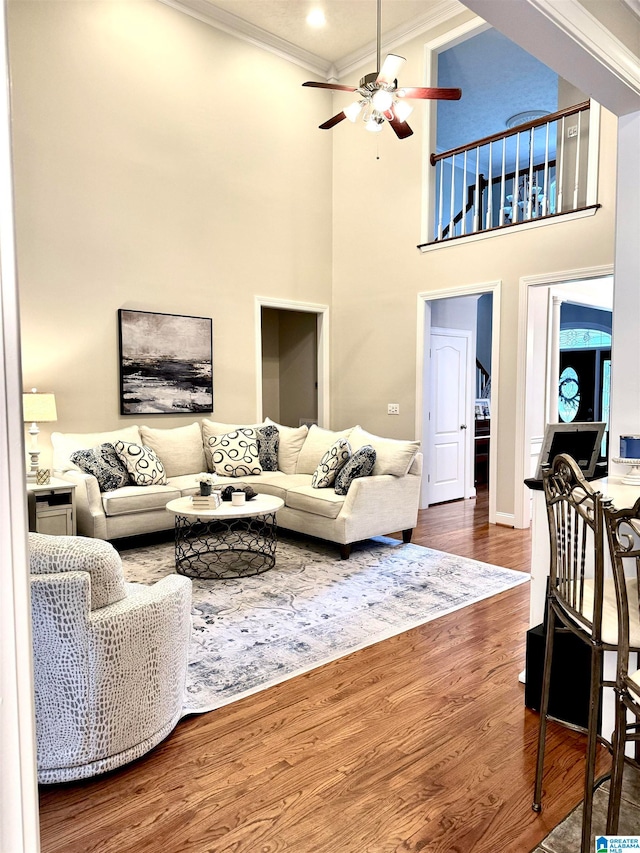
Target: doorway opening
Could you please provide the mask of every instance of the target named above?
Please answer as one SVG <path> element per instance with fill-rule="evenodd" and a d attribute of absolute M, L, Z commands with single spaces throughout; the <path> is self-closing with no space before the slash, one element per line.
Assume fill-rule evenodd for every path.
<path fill-rule="evenodd" d="M 613 287 L 612 267 L 607 266 L 521 279 L 517 395 L 515 491 L 515 527 L 528 527 L 531 519 L 531 493 L 523 484 L 524 478 L 534 477 L 547 423 L 602 420 L 608 423 L 610 394 Z M 606 432 L 601 454 L 606 457 Z"/>
<path fill-rule="evenodd" d="M 448 290 L 419 294 L 419 315 L 418 342 L 417 435 L 421 436 L 425 459 L 420 508 L 445 501 L 474 498 L 478 489 L 488 493 L 488 522 L 497 522 L 495 491 L 496 462 L 491 450 L 497 436 L 498 385 L 497 380 L 499 337 L 500 281 Z"/>
<path fill-rule="evenodd" d="M 328 306 L 286 301 L 268 300 L 256 297 L 257 361 L 257 413 L 259 420 L 268 417 L 278 423 L 294 427 L 316 423 L 322 426 L 328 423 Z"/>

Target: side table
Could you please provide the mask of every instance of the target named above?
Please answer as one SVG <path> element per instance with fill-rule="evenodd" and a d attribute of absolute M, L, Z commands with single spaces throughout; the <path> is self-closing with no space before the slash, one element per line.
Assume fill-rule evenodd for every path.
<path fill-rule="evenodd" d="M 52 478 L 47 485 L 39 485 L 34 482 L 27 482 L 28 527 L 31 532 L 53 535 L 76 535 L 75 484 L 56 478 Z"/>

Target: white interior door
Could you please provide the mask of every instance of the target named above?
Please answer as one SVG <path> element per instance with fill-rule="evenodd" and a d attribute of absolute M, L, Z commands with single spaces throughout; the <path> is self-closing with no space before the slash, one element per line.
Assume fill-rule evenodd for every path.
<path fill-rule="evenodd" d="M 469 431 L 474 425 L 467 422 L 469 393 L 467 385 L 470 333 L 465 331 L 432 329 L 431 337 L 429 433 L 429 463 L 428 468 L 430 504 L 466 497 L 466 465 Z"/>

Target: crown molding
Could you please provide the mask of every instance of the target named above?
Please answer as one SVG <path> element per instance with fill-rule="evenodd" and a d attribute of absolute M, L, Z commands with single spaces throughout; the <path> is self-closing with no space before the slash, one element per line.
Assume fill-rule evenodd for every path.
<path fill-rule="evenodd" d="M 282 58 L 313 72 L 319 76 L 326 77 L 332 67 L 332 63 L 258 27 L 214 5 L 207 0 L 159 0 L 164 4 L 253 45 L 266 50 Z"/>
<path fill-rule="evenodd" d="M 530 4 L 561 30 L 568 35 L 596 60 L 638 95 L 640 95 L 640 68 L 637 57 L 593 16 L 578 0 L 563 0 L 562 4 L 554 0 L 526 0 Z M 639 0 L 624 0 L 633 11 L 640 8 Z"/>
<path fill-rule="evenodd" d="M 286 60 L 313 72 L 317 75 L 336 83 L 344 76 L 374 60 L 376 56 L 376 44 L 375 39 L 357 51 L 333 63 L 295 45 L 218 7 L 208 0 L 158 0 L 164 4 L 262 49 L 266 50 Z M 382 40 L 382 48 L 388 52 L 399 45 L 450 19 L 466 9 L 458 0 L 438 0 L 427 13 L 417 17 L 386 33 Z"/>
<path fill-rule="evenodd" d="M 640 0 L 623 0 L 627 7 L 640 19 Z"/>

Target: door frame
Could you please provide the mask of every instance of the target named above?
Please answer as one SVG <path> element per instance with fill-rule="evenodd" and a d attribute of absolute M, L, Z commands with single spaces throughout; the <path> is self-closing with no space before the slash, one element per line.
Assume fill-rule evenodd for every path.
<path fill-rule="evenodd" d="M 420 438 L 426 455 L 425 428 L 425 402 L 429 399 L 424 390 L 429 387 L 429 376 L 430 302 L 440 299 L 468 296 L 479 296 L 485 293 L 492 293 L 492 378 L 490 447 L 497 448 L 499 409 L 499 371 L 501 298 L 502 280 L 463 285 L 449 289 L 440 289 L 417 293 L 416 393 L 416 436 Z M 494 451 L 490 454 L 489 475 L 489 523 L 503 523 L 513 526 L 512 515 L 502 517 L 497 512 L 497 455 Z M 421 508 L 425 508 L 424 491 L 421 500 Z M 425 469 L 428 470 L 429 459 L 425 459 Z"/>
<path fill-rule="evenodd" d="M 263 420 L 262 347 L 262 319 L 261 312 L 263 307 L 308 313 L 316 314 L 317 342 L 317 366 L 318 386 L 317 390 L 318 414 L 318 425 L 327 429 L 330 425 L 330 370 L 329 347 L 329 305 L 266 297 L 256 296 L 254 304 L 255 319 L 254 326 L 255 331 L 256 385 L 256 422 Z"/>
<path fill-rule="evenodd" d="M 566 284 L 577 281 L 612 276 L 614 271 L 613 264 L 604 265 L 531 276 L 520 277 L 519 289 L 517 353 L 515 403 L 514 515 L 514 525 L 517 529 L 530 527 L 531 515 L 531 492 L 524 484 L 530 465 L 530 444 L 527 438 L 527 396 L 529 377 L 529 372 L 532 368 L 530 354 L 530 340 L 532 321 L 529 315 L 529 288 Z M 551 399 L 549 386 L 553 379 L 554 370 L 553 363 L 554 354 L 550 351 L 551 317 L 547 326 L 547 341 L 548 365 L 546 382 L 547 402 Z M 549 401 L 547 403 L 547 420 L 549 417 Z"/>
<path fill-rule="evenodd" d="M 468 425 L 473 422 L 474 414 L 474 409 L 471 397 L 469 383 L 473 383 L 475 379 L 475 356 L 471 346 L 473 335 L 471 330 L 430 326 L 429 333 L 430 345 L 432 335 L 437 335 L 442 337 L 463 338 L 466 342 L 466 366 L 465 370 L 466 382 L 465 419 L 467 423 L 464 439 L 464 451 L 463 500 L 475 496 L 475 487 L 473 483 L 473 448 L 472 433 Z M 427 450 L 425 455 L 428 459 L 433 446 L 433 435 L 432 431 L 433 419 L 428 419 L 426 422 Z M 426 480 L 423 479 L 423 491 L 428 505 L 432 504 L 431 498 L 433 483 L 429 475 Z M 429 357 L 430 371 L 433 366 L 433 359 Z M 430 387 L 428 404 L 430 401 L 432 388 Z M 429 465 L 426 472 L 430 475 L 431 470 Z"/>

